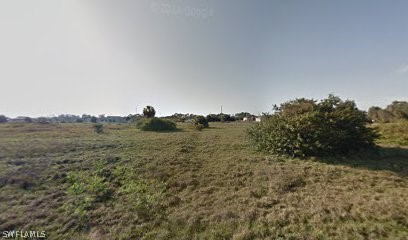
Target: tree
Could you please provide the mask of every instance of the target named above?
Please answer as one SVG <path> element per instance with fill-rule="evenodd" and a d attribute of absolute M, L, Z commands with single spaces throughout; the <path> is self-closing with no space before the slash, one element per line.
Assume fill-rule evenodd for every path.
<path fill-rule="evenodd" d="M 208 122 L 220 122 L 221 120 L 220 116 L 216 114 L 208 114 L 206 118 Z"/>
<path fill-rule="evenodd" d="M 375 106 L 371 107 L 370 107 L 368 111 L 368 118 L 373 122 L 380 122 L 385 123 L 390 122 L 394 119 L 394 115 L 390 112 L 379 107 Z"/>
<path fill-rule="evenodd" d="M 0 123 L 6 123 L 8 121 L 6 116 L 2 115 L 0 115 Z"/>
<path fill-rule="evenodd" d="M 48 118 L 44 117 L 39 117 L 38 119 L 37 117 L 37 122 L 41 124 L 49 124 L 50 122 Z"/>
<path fill-rule="evenodd" d="M 32 123 L 32 119 L 29 117 L 24 117 L 24 122 L 28 123 Z"/>
<path fill-rule="evenodd" d="M 389 112 L 397 119 L 408 119 L 408 102 L 404 101 L 395 101 L 391 103 L 393 104 L 388 105 L 385 110 Z"/>
<path fill-rule="evenodd" d="M 92 116 L 90 120 L 92 123 L 96 123 L 97 121 L 97 117 L 93 116 Z"/>
<path fill-rule="evenodd" d="M 394 101 L 384 109 L 381 108 L 376 106 L 371 107 L 368 111 L 368 116 L 372 121 L 377 122 L 383 122 L 385 123 L 395 121 L 395 120 L 408 119 L 408 102 L 404 101 Z"/>
<path fill-rule="evenodd" d="M 374 146 L 374 140 L 378 137 L 374 130 L 367 127 L 368 119 L 365 112 L 358 110 L 354 102 L 349 100 L 343 101 L 339 98 L 329 94 L 329 97 L 318 102 L 310 99 L 298 99 L 286 102 L 280 105 L 275 107 L 275 113 L 269 116 L 259 123 L 255 125 L 248 130 L 248 138 L 253 147 L 258 150 L 267 152 L 276 155 L 286 155 L 298 157 L 307 156 L 313 156 L 339 154 L 345 154 Z"/>
<path fill-rule="evenodd" d="M 232 116 L 228 114 L 220 114 L 220 118 L 222 122 L 231 122 L 236 120 L 235 117 Z"/>
<path fill-rule="evenodd" d="M 252 116 L 252 114 L 248 112 L 243 112 L 235 114 L 235 118 L 238 120 L 243 120 L 243 118 Z"/>
<path fill-rule="evenodd" d="M 146 106 L 143 110 L 143 115 L 148 118 L 153 118 L 155 116 L 156 112 L 154 108 L 155 107 L 150 106 Z"/>
<path fill-rule="evenodd" d="M 99 121 L 101 122 L 105 122 L 106 120 L 105 114 L 100 114 L 98 117 Z"/>

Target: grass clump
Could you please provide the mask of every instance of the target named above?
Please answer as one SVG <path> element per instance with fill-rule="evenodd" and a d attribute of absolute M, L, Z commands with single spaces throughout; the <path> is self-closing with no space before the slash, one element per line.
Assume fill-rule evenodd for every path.
<path fill-rule="evenodd" d="M 177 130 L 177 128 L 176 123 L 166 119 L 163 119 L 155 117 L 153 118 L 145 118 L 141 119 L 136 122 L 136 127 L 141 130 L 146 131 L 173 131 Z"/>
<path fill-rule="evenodd" d="M 372 128 L 367 128 L 368 120 L 366 114 L 358 109 L 353 101 L 348 100 L 344 101 L 332 95 L 318 103 L 314 100 L 306 99 L 298 99 L 281 104 L 280 107 L 275 107 L 275 113 L 267 117 L 260 123 L 247 130 L 250 142 L 256 149 L 276 155 L 285 155 L 294 157 L 317 156 L 337 154 L 342 155 L 353 152 L 372 147 L 377 136 L 375 132 Z"/>

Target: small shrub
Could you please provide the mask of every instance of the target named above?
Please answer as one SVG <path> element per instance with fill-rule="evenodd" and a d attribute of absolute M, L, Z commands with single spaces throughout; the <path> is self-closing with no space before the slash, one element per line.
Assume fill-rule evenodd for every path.
<path fill-rule="evenodd" d="M 136 123 L 136 127 L 144 131 L 173 131 L 177 130 L 177 128 L 176 123 L 173 122 L 169 120 L 158 118 L 145 118 L 138 120 Z"/>
<path fill-rule="evenodd" d="M 99 133 L 103 133 L 103 125 L 99 123 L 95 124 L 93 126 L 95 132 L 99 134 Z"/>
<path fill-rule="evenodd" d="M 196 126 L 200 125 L 204 126 L 202 128 L 208 128 L 209 126 L 209 124 L 207 120 L 204 116 L 198 115 L 200 116 L 196 116 L 193 121 L 193 124 Z M 198 127 L 200 128 L 202 127 Z"/>
<path fill-rule="evenodd" d="M 302 99 L 298 99 L 281 104 L 280 107 L 275 107 L 275 114 L 266 117 L 264 121 L 255 125 L 248 130 L 248 136 L 251 144 L 255 149 L 267 152 L 276 155 L 287 155 L 295 157 L 327 155 L 336 154 L 345 154 L 374 146 L 374 140 L 378 137 L 374 130 L 367 127 L 368 119 L 366 115 L 363 111 L 358 110 L 354 102 L 349 100 L 343 101 L 339 98 L 331 95 L 326 99 L 324 99 L 318 103 L 314 100 Z"/>

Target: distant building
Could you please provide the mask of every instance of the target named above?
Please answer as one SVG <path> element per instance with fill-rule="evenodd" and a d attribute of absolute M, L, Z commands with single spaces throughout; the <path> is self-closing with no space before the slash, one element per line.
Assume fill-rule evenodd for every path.
<path fill-rule="evenodd" d="M 256 121 L 257 122 L 261 122 L 261 117 L 256 116 L 252 115 L 252 116 L 245 117 L 244 116 L 243 121 L 248 122 L 252 122 Z"/>

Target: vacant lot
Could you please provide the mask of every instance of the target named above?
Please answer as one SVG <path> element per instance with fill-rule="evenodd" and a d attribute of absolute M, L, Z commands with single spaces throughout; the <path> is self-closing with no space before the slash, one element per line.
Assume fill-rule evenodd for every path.
<path fill-rule="evenodd" d="M 380 126 L 384 135 L 379 143 L 382 147 L 377 154 L 364 154 L 347 158 L 308 159 L 304 160 L 276 158 L 254 152 L 245 145 L 245 129 L 251 124 L 239 123 L 218 123 L 200 132 L 190 129 L 189 125 L 179 125 L 180 131 L 169 133 L 141 132 L 131 125 L 105 125 L 103 134 L 95 134 L 91 124 L 0 124 L 0 230 L 31 230 L 46 231 L 49 239 L 351 239 L 408 239 L 408 150 L 403 147 L 407 142 L 407 132 L 393 131 L 392 125 Z"/>

